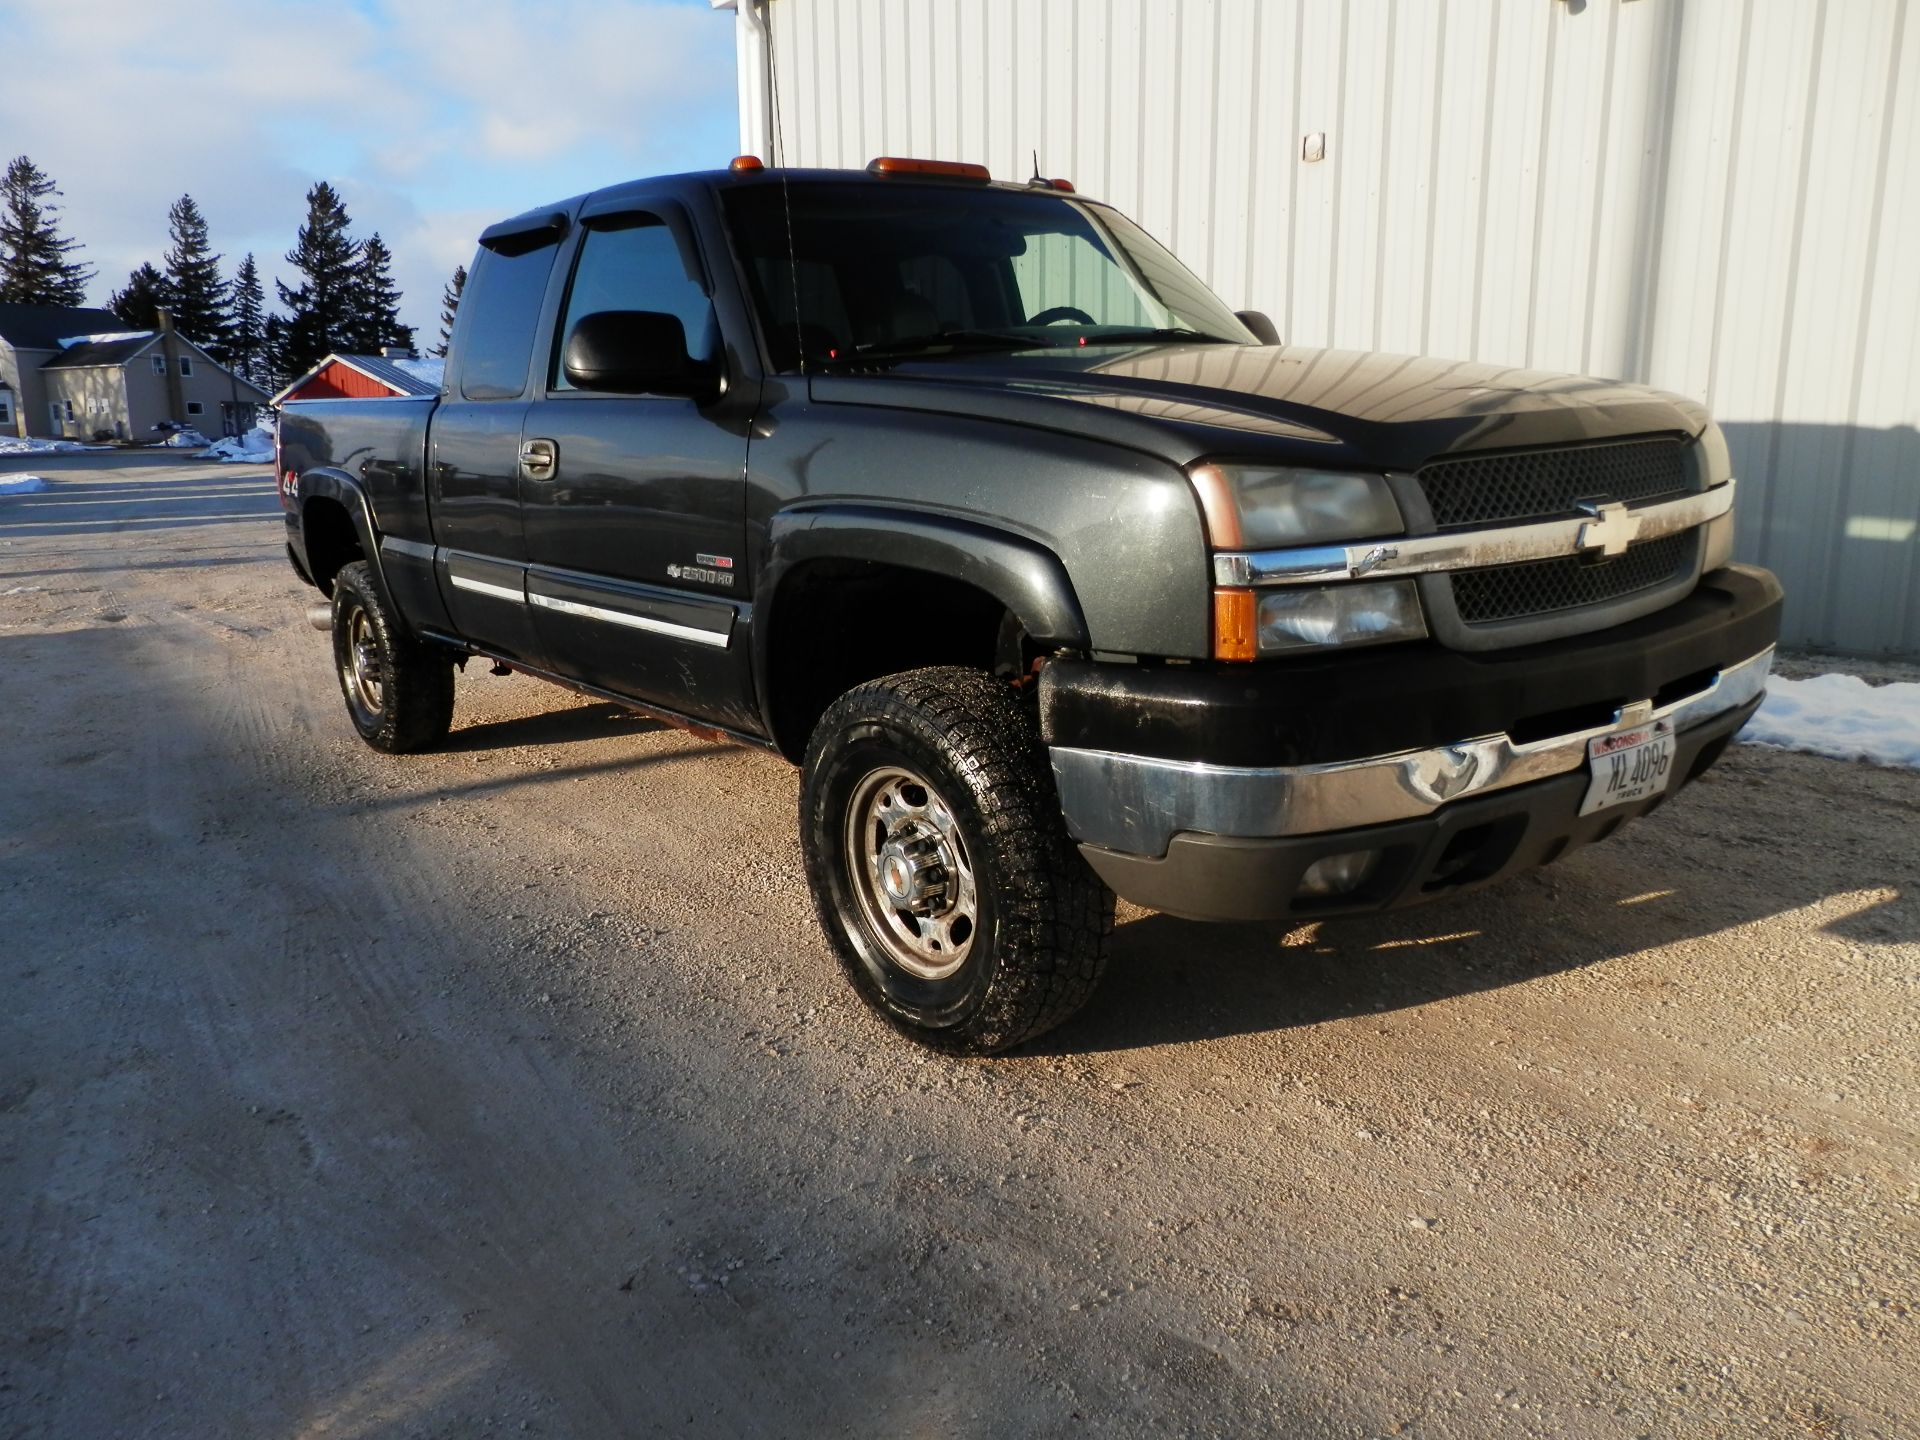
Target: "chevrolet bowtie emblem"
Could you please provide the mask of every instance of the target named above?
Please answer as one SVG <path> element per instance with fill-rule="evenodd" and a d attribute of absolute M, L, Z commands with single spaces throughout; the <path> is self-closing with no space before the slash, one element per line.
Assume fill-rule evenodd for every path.
<path fill-rule="evenodd" d="M 1575 548 L 1582 554 L 1598 554 L 1611 558 L 1624 554 L 1640 530 L 1641 518 L 1621 502 L 1579 501 L 1575 508 L 1592 518 L 1580 528 Z"/>

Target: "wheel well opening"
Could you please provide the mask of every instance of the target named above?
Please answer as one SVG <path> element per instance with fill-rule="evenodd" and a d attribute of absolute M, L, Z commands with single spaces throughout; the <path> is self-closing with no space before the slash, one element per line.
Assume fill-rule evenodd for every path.
<path fill-rule="evenodd" d="M 302 532 L 313 581 L 324 594 L 331 596 L 334 578 L 345 565 L 365 558 L 359 538 L 345 506 L 331 498 L 317 497 L 306 502 L 302 512 Z"/>
<path fill-rule="evenodd" d="M 961 665 L 1004 674 L 1010 681 L 1026 673 L 1036 652 L 1015 618 L 993 595 L 967 583 L 930 572 L 857 560 L 818 560 L 798 567 L 781 582 L 772 610 L 766 672 L 773 737 L 782 754 L 797 762 L 802 758 L 815 725 L 829 705 L 848 689 L 881 676 L 926 666 Z"/>

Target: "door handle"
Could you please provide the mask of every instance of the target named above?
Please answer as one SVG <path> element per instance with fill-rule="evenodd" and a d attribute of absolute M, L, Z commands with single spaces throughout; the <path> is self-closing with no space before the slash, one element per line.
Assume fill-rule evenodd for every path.
<path fill-rule="evenodd" d="M 537 438 L 523 441 L 519 454 L 520 470 L 522 477 L 533 482 L 553 479 L 557 466 L 557 443 L 551 439 Z"/>

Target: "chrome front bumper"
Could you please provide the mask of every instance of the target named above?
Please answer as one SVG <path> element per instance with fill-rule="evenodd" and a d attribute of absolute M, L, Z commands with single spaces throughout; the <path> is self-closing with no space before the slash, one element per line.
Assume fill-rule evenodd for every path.
<path fill-rule="evenodd" d="M 1763 693 L 1775 650 L 1771 647 L 1721 671 L 1706 688 L 1656 710 L 1647 700 L 1623 707 L 1607 725 L 1521 744 L 1501 733 L 1449 745 L 1326 764 L 1268 768 L 1216 766 L 1056 745 L 1049 753 L 1069 831 L 1081 843 L 1141 856 L 1164 857 L 1174 836 L 1189 833 L 1227 837 L 1266 838 L 1313 835 L 1427 816 L 1446 804 L 1577 771 L 1587 763 L 1588 742 L 1623 726 L 1667 718 L 1680 733 L 1746 705 Z"/>

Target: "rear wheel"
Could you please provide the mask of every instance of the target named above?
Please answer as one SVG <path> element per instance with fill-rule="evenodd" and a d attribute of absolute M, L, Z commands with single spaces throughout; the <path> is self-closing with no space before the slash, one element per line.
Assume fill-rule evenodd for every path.
<path fill-rule="evenodd" d="M 973 669 L 943 668 L 907 672 L 867 683 L 845 694 L 822 716 L 805 760 L 800 825 L 808 876 L 823 925 L 858 993 L 896 1026 L 923 1044 L 954 1053 L 992 1053 L 1035 1037 L 1070 1017 L 1089 998 L 1106 964 L 1114 897 L 1083 862 L 1065 828 L 1051 775 L 1030 714 L 1007 685 Z"/>
<path fill-rule="evenodd" d="M 453 658 L 445 650 L 408 637 L 365 561 L 344 566 L 335 577 L 332 604 L 332 635 L 336 666 L 348 712 L 361 736 L 375 748 L 394 754 L 436 746 L 449 733 L 454 703 Z"/>

